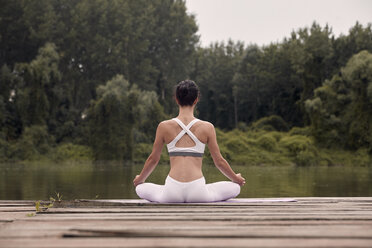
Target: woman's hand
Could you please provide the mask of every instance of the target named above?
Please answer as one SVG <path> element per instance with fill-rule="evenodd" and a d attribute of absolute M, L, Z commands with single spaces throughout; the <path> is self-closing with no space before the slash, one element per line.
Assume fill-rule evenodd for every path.
<path fill-rule="evenodd" d="M 240 185 L 240 186 L 244 186 L 245 182 L 245 178 L 242 177 L 240 173 L 236 174 L 236 179 L 233 181 L 236 183 Z"/>
<path fill-rule="evenodd" d="M 136 175 L 135 180 L 134 178 L 133 183 L 135 187 L 140 184 L 144 183 L 144 179 L 143 181 L 140 177 L 140 175 Z"/>

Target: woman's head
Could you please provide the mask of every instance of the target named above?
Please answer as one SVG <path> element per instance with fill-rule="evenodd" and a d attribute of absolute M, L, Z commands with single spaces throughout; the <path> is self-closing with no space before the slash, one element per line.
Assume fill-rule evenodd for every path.
<path fill-rule="evenodd" d="M 178 83 L 178 84 L 175 89 L 175 96 L 179 105 L 182 106 L 192 106 L 195 102 L 199 95 L 200 94 L 199 89 L 195 82 L 191 80 L 185 80 Z"/>

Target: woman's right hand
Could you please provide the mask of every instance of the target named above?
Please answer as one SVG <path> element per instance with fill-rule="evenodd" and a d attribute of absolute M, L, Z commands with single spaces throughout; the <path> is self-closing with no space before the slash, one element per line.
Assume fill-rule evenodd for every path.
<path fill-rule="evenodd" d="M 139 184 L 143 183 L 145 181 L 140 179 L 140 175 L 136 175 L 135 180 L 134 178 L 133 183 L 135 187 Z"/>
<path fill-rule="evenodd" d="M 240 185 L 240 186 L 244 186 L 245 182 L 245 178 L 242 177 L 240 173 L 236 174 L 236 179 L 233 181 L 236 183 Z"/>

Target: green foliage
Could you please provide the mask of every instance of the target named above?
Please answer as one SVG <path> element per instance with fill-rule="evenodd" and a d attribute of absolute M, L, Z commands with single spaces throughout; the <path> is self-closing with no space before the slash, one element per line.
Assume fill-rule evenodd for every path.
<path fill-rule="evenodd" d="M 341 71 L 341 76 L 336 75 L 330 80 L 326 80 L 321 87 L 317 88 L 314 92 L 314 98 L 306 101 L 306 108 L 311 119 L 311 126 L 314 137 L 322 144 L 326 145 L 327 147 L 340 146 L 344 148 L 348 148 L 357 149 L 361 147 L 367 148 L 372 152 L 372 133 L 371 129 L 372 117 L 372 105 L 369 96 L 369 86 L 372 81 L 372 54 L 366 51 L 363 51 L 352 57 L 347 64 Z"/>
<path fill-rule="evenodd" d="M 287 123 L 279 116 L 274 115 L 272 116 L 264 117 L 258 120 L 252 124 L 252 128 L 255 129 L 262 129 L 268 131 L 274 131 L 272 130 L 281 131 L 288 131 L 289 129 Z"/>
<path fill-rule="evenodd" d="M 45 203 L 40 201 L 36 201 L 35 204 L 35 211 L 36 213 L 40 212 L 44 212 L 48 210 L 48 209 L 53 207 L 54 205 L 55 200 L 51 201 L 49 203 Z M 35 216 L 33 215 L 27 215 L 30 217 Z"/>
<path fill-rule="evenodd" d="M 48 209 L 53 207 L 56 201 L 59 202 L 61 202 L 63 197 L 62 194 L 55 192 L 55 197 L 57 198 L 51 197 L 49 197 L 49 202 L 44 202 L 40 201 L 40 200 L 35 202 L 35 213 L 31 213 L 26 216 L 31 217 L 35 216 L 36 213 L 43 212 L 47 211 Z"/>
<path fill-rule="evenodd" d="M 56 201 L 61 202 L 62 200 L 63 195 L 58 192 L 55 192 L 56 198 L 50 197 L 49 200 L 53 203 Z"/>
<path fill-rule="evenodd" d="M 0 13 L 0 161 L 29 159 L 44 156 L 57 160 L 65 157 L 82 158 L 133 160 L 133 154 L 143 157 L 135 150 L 143 144 L 152 144 L 157 123 L 174 115 L 177 109 L 172 98 L 173 85 L 180 80 L 191 78 L 199 84 L 202 96 L 198 105 L 197 114 L 200 118 L 210 121 L 217 127 L 224 130 L 239 129 L 243 133 L 250 133 L 245 140 L 234 140 L 228 131 L 217 133 L 222 141 L 221 150 L 225 155 L 237 161 L 260 161 L 264 158 L 273 161 L 269 154 L 278 152 L 277 160 L 282 162 L 287 148 L 281 147 L 280 141 L 285 135 L 275 131 L 285 132 L 292 128 L 289 135 L 314 136 L 320 146 L 372 150 L 371 119 L 372 90 L 370 60 L 372 49 L 372 29 L 370 23 L 364 27 L 356 22 L 347 35 L 335 37 L 328 25 L 322 27 L 315 22 L 311 27 L 300 28 L 283 41 L 260 47 L 254 44 L 246 46 L 241 42 L 213 43 L 208 47 L 198 47 L 197 27 L 195 17 L 187 12 L 184 1 L 175 0 L 159 1 L 129 0 L 105 1 L 101 0 L 61 1 L 51 0 L 29 1 L 2 1 Z M 37 126 L 42 126 L 52 140 L 42 148 L 31 147 L 29 127 L 36 132 Z M 253 149 L 249 157 L 232 155 L 234 151 L 244 149 Z M 311 154 L 307 150 L 297 153 L 299 161 L 306 161 Z"/>
<path fill-rule="evenodd" d="M 74 144 L 70 143 L 63 143 L 54 148 L 48 155 L 49 158 L 55 161 L 73 160 L 77 161 L 88 160 L 92 160 L 93 156 L 93 153 L 91 148 L 87 146 Z"/>
<path fill-rule="evenodd" d="M 158 98 L 155 92 L 151 91 L 144 91 L 140 90 L 136 85 L 131 89 L 138 97 L 138 102 L 133 108 L 134 113 L 136 113 L 135 126 L 133 131 L 134 135 L 134 142 L 137 143 L 145 142 L 146 143 L 150 143 L 154 142 L 157 125 L 169 116 L 165 115 L 163 108 L 158 101 Z"/>
<path fill-rule="evenodd" d="M 257 144 L 264 149 L 268 151 L 272 151 L 275 150 L 276 146 L 276 140 L 271 133 L 270 133 L 262 136 L 257 139 Z"/>
<path fill-rule="evenodd" d="M 30 160 L 39 159 L 41 155 L 47 154 L 51 150 L 51 146 L 55 143 L 53 137 L 48 134 L 46 126 L 32 125 L 34 126 L 26 127 L 26 128 L 20 140 L 17 142 L 14 156 L 23 160 Z"/>
<path fill-rule="evenodd" d="M 242 165 L 277 165 L 275 166 L 288 165 L 309 166 L 316 165 L 353 165 L 357 164 L 364 165 L 368 165 L 372 164 L 372 160 L 365 150 L 358 151 L 357 153 L 347 152 L 343 150 L 333 149 L 332 150 L 317 146 L 311 137 L 307 136 L 309 132 L 308 128 L 297 128 L 292 130 L 294 133 L 288 132 L 267 131 L 259 130 L 260 131 L 249 130 L 244 132 L 236 129 L 226 132 L 216 129 L 217 138 L 222 156 L 230 163 Z M 141 143 L 135 146 L 135 163 L 143 163 L 151 152 L 152 144 Z M 204 162 L 209 164 L 214 163 L 207 147 L 204 156 Z M 160 163 L 168 163 L 169 159 L 165 148 L 163 151 Z M 358 155 L 358 161 L 352 158 Z M 303 132 L 306 134 L 299 134 Z"/>
<path fill-rule="evenodd" d="M 317 146 L 309 134 L 309 128 L 296 128 L 288 132 L 267 131 L 259 130 L 249 130 L 244 132 L 236 130 L 227 132 L 223 132 L 217 129 L 217 137 L 221 153 L 227 160 L 230 164 L 249 165 L 296 165 L 301 166 L 324 165 L 347 165 L 351 166 L 356 165 L 372 165 L 372 157 L 368 154 L 366 149 L 359 150 L 355 152 L 350 151 L 346 151 L 342 149 L 329 149 Z M 214 163 L 208 150 L 206 148 L 204 162 L 209 163 Z"/>
<path fill-rule="evenodd" d="M 134 149 L 133 158 L 133 162 L 135 163 L 139 163 L 143 164 L 151 153 L 152 151 L 152 144 L 144 143 L 139 143 L 135 145 Z M 168 164 L 169 162 L 169 156 L 167 151 L 166 148 L 163 148 L 160 159 L 159 164 Z"/>
<path fill-rule="evenodd" d="M 36 201 L 35 204 L 35 208 L 36 212 L 40 212 L 41 211 L 40 208 L 40 201 Z"/>
<path fill-rule="evenodd" d="M 93 154 L 96 160 L 133 160 L 133 152 L 134 142 L 152 142 L 157 124 L 165 117 L 163 110 L 158 101 L 155 92 L 144 91 L 139 89 L 134 83 L 131 87 L 128 82 L 122 75 L 118 75 L 104 85 L 97 88 L 97 100 L 93 101 L 87 114 L 87 118 L 89 129 L 90 144 L 93 149 Z"/>
<path fill-rule="evenodd" d="M 40 49 L 37 57 L 28 64 L 24 63 L 16 65 L 15 69 L 22 78 L 22 87 L 16 92 L 17 96 L 15 100 L 22 122 L 24 126 L 39 125 L 45 125 L 50 116 L 50 100 L 53 96 L 53 93 L 49 90 L 55 82 L 60 80 L 61 75 L 58 69 L 59 56 L 56 50 L 55 44 L 48 43 Z"/>
<path fill-rule="evenodd" d="M 0 162 L 1 162 L 5 161 L 8 156 L 7 157 L 7 152 L 9 148 L 9 144 L 8 143 L 5 139 L 5 136 L 3 132 L 0 132 Z"/>
<path fill-rule="evenodd" d="M 296 154 L 302 151 L 310 150 L 313 146 L 313 144 L 310 138 L 306 137 L 303 137 L 299 135 L 295 135 L 293 136 L 285 137 L 280 141 L 282 145 L 288 149 L 288 151 L 294 154 Z"/>
<path fill-rule="evenodd" d="M 0 74 L 0 132 L 3 132 L 5 140 L 12 140 L 18 138 L 22 130 L 22 124 L 19 118 L 19 114 L 17 112 L 16 107 L 14 103 L 16 98 L 16 91 L 15 89 L 18 84 L 20 80 L 16 75 L 14 75 L 6 64 L 1 67 Z"/>
<path fill-rule="evenodd" d="M 118 75 L 104 85 L 97 88 L 97 100 L 93 101 L 87 115 L 89 130 L 90 143 L 92 147 L 95 160 L 131 160 L 132 158 L 133 140 L 131 135 L 134 122 L 134 112 L 133 110 L 136 105 L 138 100 L 138 96 L 136 91 L 131 90 L 128 82 L 122 75 Z"/>
<path fill-rule="evenodd" d="M 144 143 L 139 143 L 135 145 L 135 148 L 133 154 L 133 162 L 138 163 L 143 163 L 145 162 L 147 158 L 150 154 L 152 150 L 152 144 Z"/>
<path fill-rule="evenodd" d="M 201 93 L 201 98 L 198 104 L 198 115 L 203 119 L 210 121 L 220 128 L 230 129 L 237 126 L 237 118 L 235 112 L 236 106 L 234 105 L 235 101 L 233 93 L 233 80 L 235 71 L 244 53 L 244 45 L 240 42 L 234 42 L 230 40 L 227 44 L 223 43 L 216 43 L 212 44 L 207 48 L 199 48 L 196 50 L 194 70 L 190 77 L 198 83 Z"/>
<path fill-rule="evenodd" d="M 317 149 L 314 145 L 312 140 L 310 138 L 298 135 L 294 135 L 292 136 L 286 137 L 281 140 L 281 145 L 285 147 L 289 152 L 294 161 L 297 165 L 315 165 L 319 163 L 318 157 L 318 153 Z"/>
<path fill-rule="evenodd" d="M 311 129 L 308 127 L 293 127 L 289 132 L 290 135 L 298 135 L 307 136 L 311 136 Z"/>

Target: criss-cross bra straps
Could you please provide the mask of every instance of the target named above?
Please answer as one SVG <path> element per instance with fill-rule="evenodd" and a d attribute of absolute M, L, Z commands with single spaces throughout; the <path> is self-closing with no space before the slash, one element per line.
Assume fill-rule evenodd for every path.
<path fill-rule="evenodd" d="M 178 123 L 178 124 L 182 129 L 178 135 L 168 144 L 167 145 L 168 151 L 170 156 L 185 156 L 202 157 L 204 152 L 205 144 L 202 143 L 190 130 L 194 123 L 195 123 L 200 120 L 199 119 L 195 119 L 188 124 L 187 126 L 182 123 L 183 122 L 176 118 L 172 119 Z M 182 136 L 186 134 L 187 133 L 191 139 L 195 142 L 195 146 L 191 147 L 176 147 L 176 143 L 179 141 Z"/>
<path fill-rule="evenodd" d="M 173 118 L 173 120 L 174 120 L 180 125 L 183 130 L 178 134 L 172 142 L 174 142 L 174 144 L 185 134 L 187 133 L 193 140 L 196 143 L 194 144 L 200 143 L 200 142 L 196 136 L 190 131 L 190 129 L 194 123 L 195 124 L 198 120 L 199 122 L 199 119 L 195 119 L 190 122 L 187 126 L 178 119 L 177 118 Z"/>

